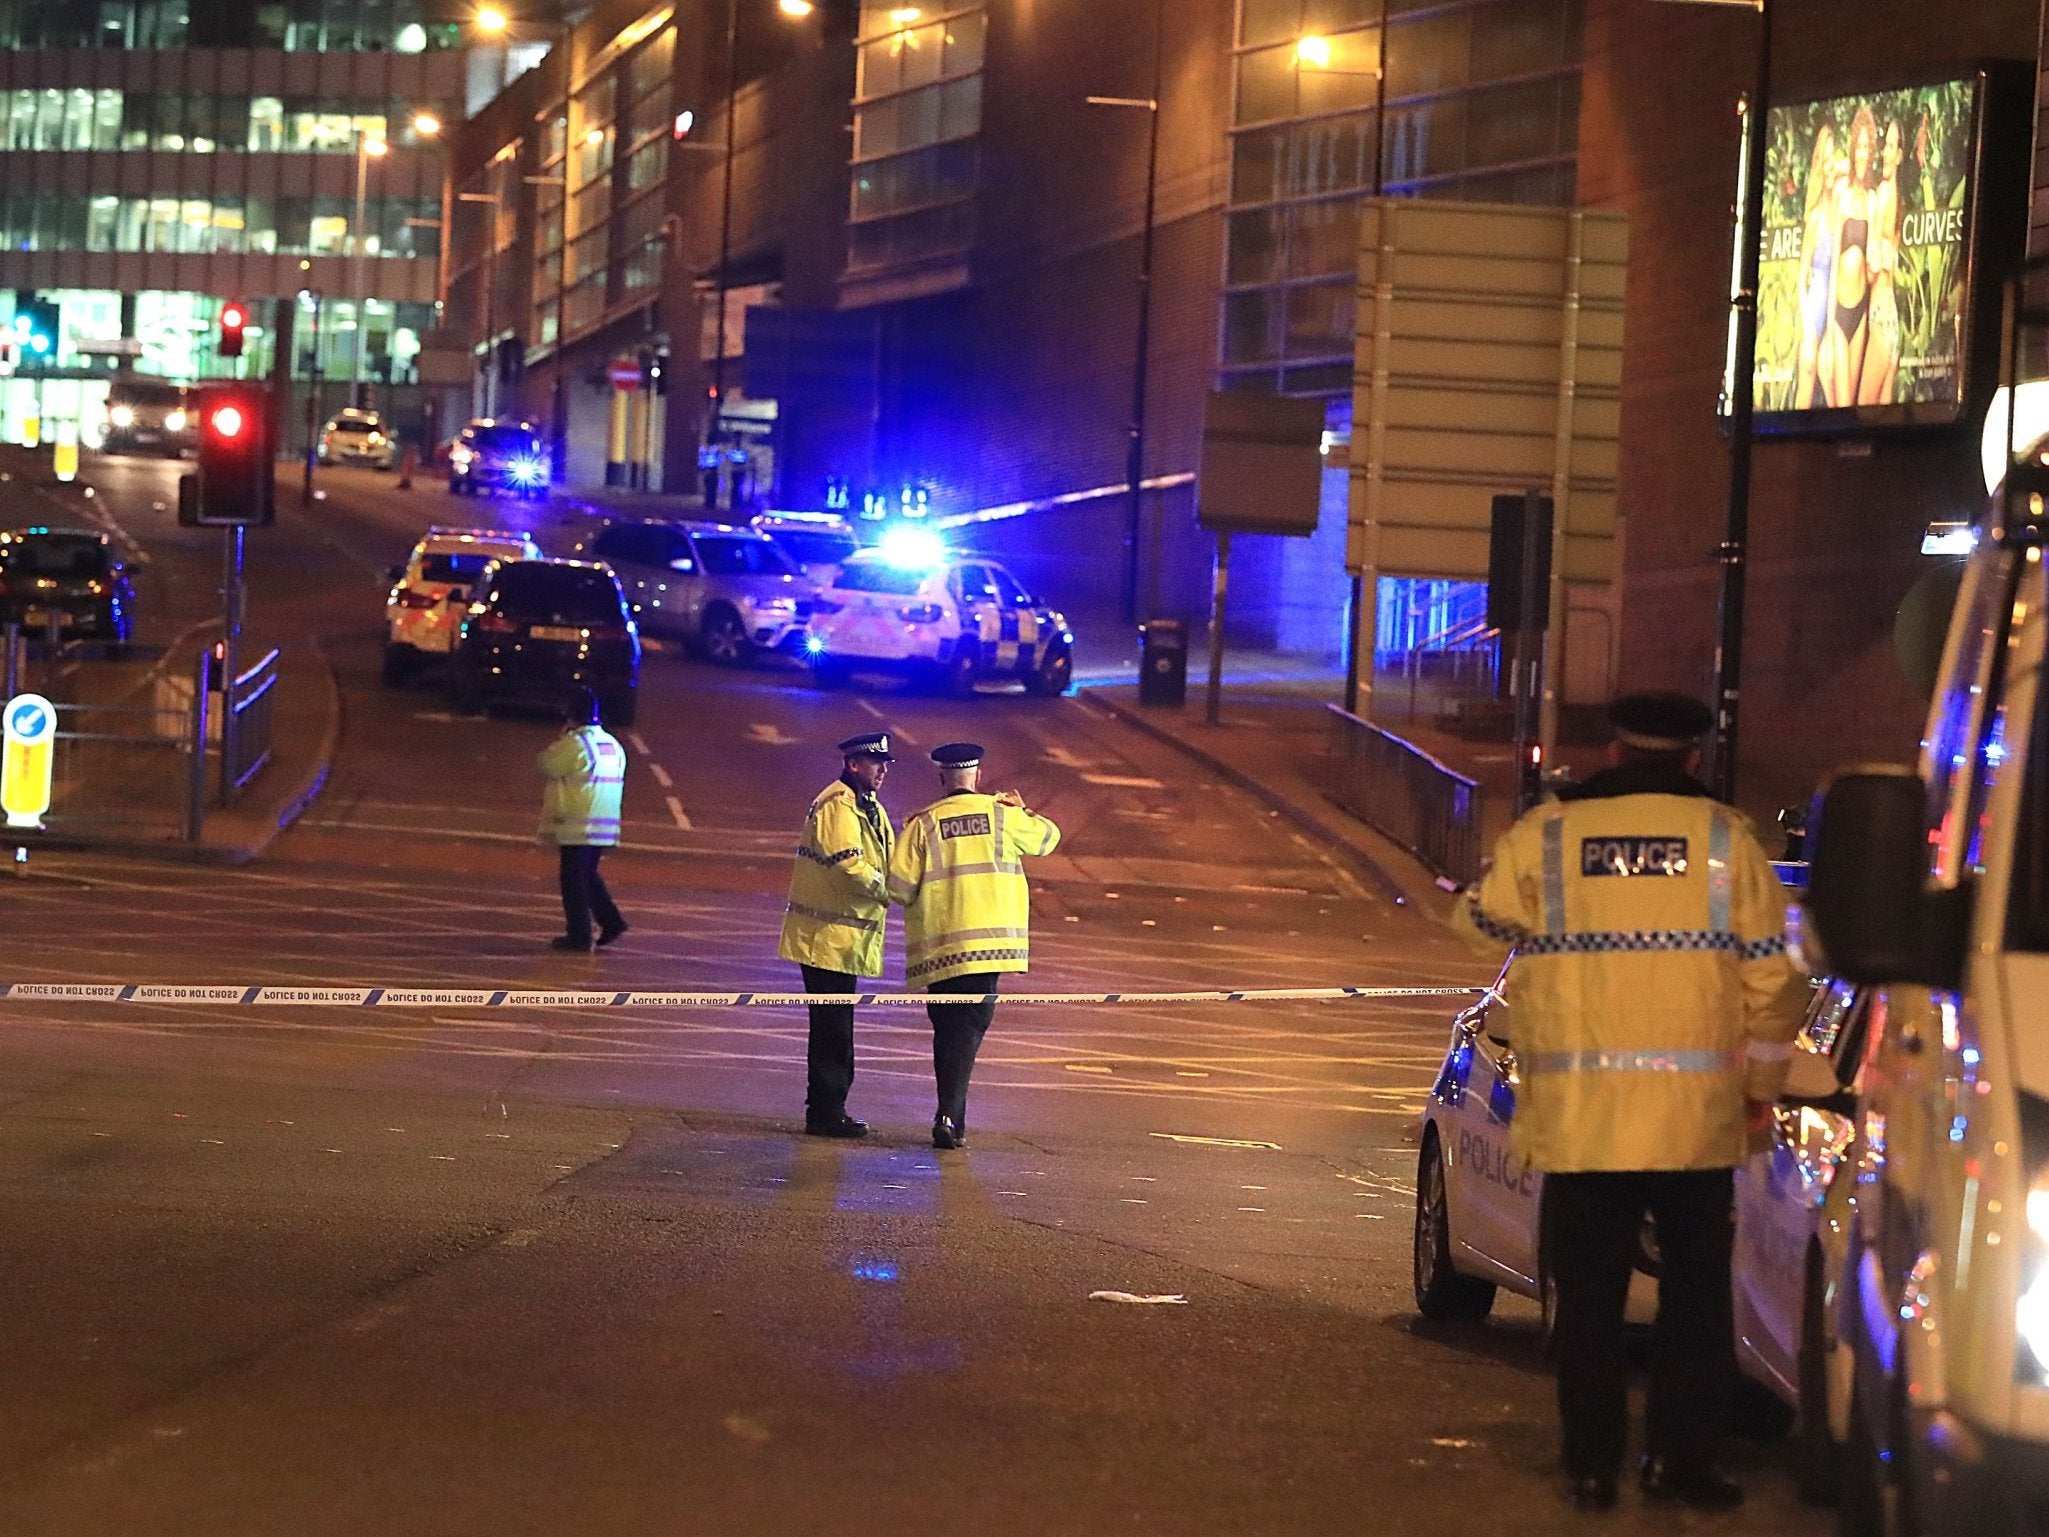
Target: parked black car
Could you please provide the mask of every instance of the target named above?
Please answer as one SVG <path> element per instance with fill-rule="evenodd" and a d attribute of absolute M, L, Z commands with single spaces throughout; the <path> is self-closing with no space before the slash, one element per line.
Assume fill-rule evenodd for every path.
<path fill-rule="evenodd" d="M 455 494 L 477 495 L 497 491 L 521 497 L 538 499 L 546 497 L 549 480 L 548 452 L 536 433 L 525 423 L 480 418 L 462 427 L 448 450 L 449 491 Z"/>
<path fill-rule="evenodd" d="M 495 561 L 479 575 L 455 641 L 449 673 L 452 698 L 458 708 L 470 710 L 493 700 L 558 706 L 576 684 L 588 686 L 598 695 L 607 725 L 629 727 L 635 719 L 641 643 L 618 581 L 607 567 L 584 561 L 537 559 Z"/>
<path fill-rule="evenodd" d="M 99 641 L 122 648 L 132 640 L 134 593 L 130 577 L 107 536 L 95 530 L 39 526 L 0 532 L 0 622 L 16 622 L 32 637 L 44 634 L 49 614 L 57 614 L 62 638 Z"/>

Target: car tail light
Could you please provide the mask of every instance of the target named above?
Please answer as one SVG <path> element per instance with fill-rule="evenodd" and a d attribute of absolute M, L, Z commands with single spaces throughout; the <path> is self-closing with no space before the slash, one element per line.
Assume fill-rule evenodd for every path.
<path fill-rule="evenodd" d="M 829 615 L 841 612 L 844 606 L 821 596 L 811 601 L 813 612 L 823 615 Z"/>
<path fill-rule="evenodd" d="M 900 617 L 908 623 L 927 623 L 934 622 L 941 618 L 943 611 L 939 605 L 931 603 L 903 605 L 899 610 Z"/>
<path fill-rule="evenodd" d="M 522 627 L 517 621 L 499 614 L 487 613 L 477 621 L 477 629 L 483 634 L 506 635 L 518 633 Z"/>

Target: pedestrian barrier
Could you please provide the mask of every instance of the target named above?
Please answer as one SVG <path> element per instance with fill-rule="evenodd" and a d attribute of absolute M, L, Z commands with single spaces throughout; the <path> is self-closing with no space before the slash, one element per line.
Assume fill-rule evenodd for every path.
<path fill-rule="evenodd" d="M 1334 781 L 1327 792 L 1338 805 L 1407 849 L 1443 878 L 1462 886 L 1478 877 L 1481 839 L 1479 786 L 1406 741 L 1334 705 L 1328 705 Z"/>
<path fill-rule="evenodd" d="M 272 713 L 279 673 L 280 651 L 273 649 L 234 680 L 232 719 L 224 733 L 223 781 L 233 791 L 243 788 L 270 759 L 272 752 Z"/>
<path fill-rule="evenodd" d="M 226 1006 L 437 1008 L 612 1008 L 793 1007 L 817 1004 L 899 1007 L 986 1002 L 1039 1005 L 1132 1005 L 1478 998 L 1490 992 L 1486 987 L 1348 987 L 1101 993 L 960 993 L 884 992 L 845 994 L 751 991 L 730 992 L 342 987 L 88 983 L 0 983 L 0 1002 L 127 1003 Z"/>

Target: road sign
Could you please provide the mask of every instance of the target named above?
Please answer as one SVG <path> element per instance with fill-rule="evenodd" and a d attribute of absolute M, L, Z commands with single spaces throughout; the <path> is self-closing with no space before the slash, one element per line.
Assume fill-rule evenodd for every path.
<path fill-rule="evenodd" d="M 47 698 L 30 692 L 11 697 L 0 717 L 0 802 L 8 827 L 40 828 L 51 803 L 53 758 L 57 724 L 56 709 Z"/>
<path fill-rule="evenodd" d="M 633 358 L 616 358 L 608 365 L 608 375 L 614 388 L 622 390 L 637 390 L 642 384 L 642 370 L 639 361 Z"/>

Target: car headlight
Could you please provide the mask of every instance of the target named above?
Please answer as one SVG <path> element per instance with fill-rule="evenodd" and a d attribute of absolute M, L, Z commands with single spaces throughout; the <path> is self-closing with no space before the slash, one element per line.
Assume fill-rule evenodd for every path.
<path fill-rule="evenodd" d="M 109 420 L 114 427 L 124 428 L 132 426 L 135 420 L 134 411 L 126 405 L 117 405 L 109 411 Z M 168 416 L 165 424 L 170 425 Z"/>
<path fill-rule="evenodd" d="M 181 409 L 174 408 L 165 415 L 164 422 L 165 429 L 172 432 L 178 432 L 184 430 L 188 422 L 187 413 Z"/>

